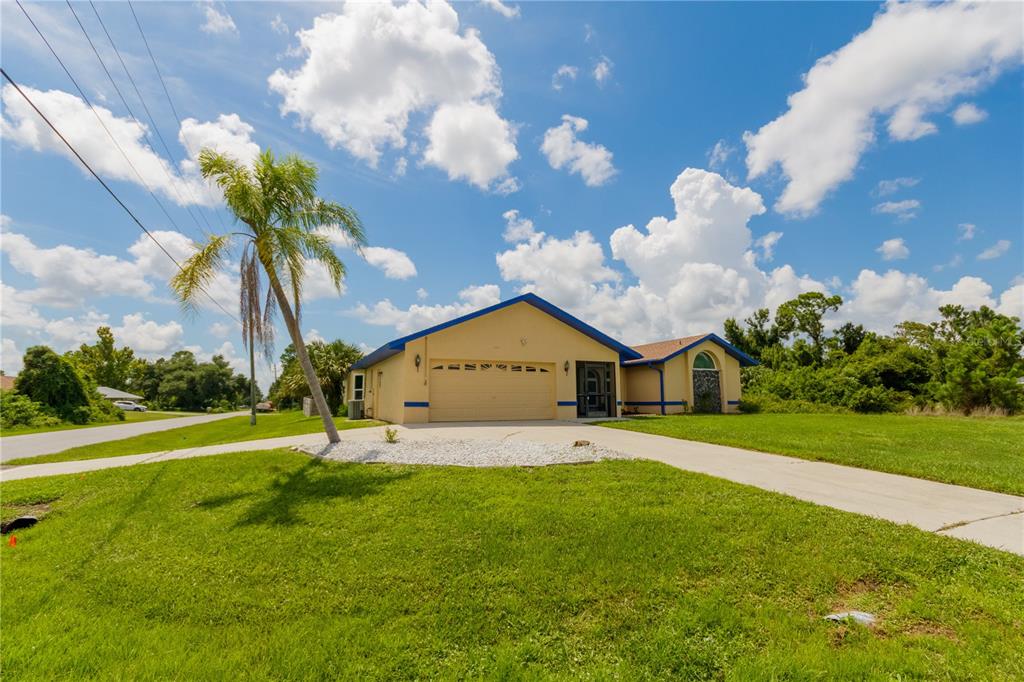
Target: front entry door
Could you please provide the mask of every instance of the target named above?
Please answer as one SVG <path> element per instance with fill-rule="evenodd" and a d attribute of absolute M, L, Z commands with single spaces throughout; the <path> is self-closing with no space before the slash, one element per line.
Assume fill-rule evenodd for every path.
<path fill-rule="evenodd" d="M 577 365 L 577 417 L 609 417 L 614 416 L 615 397 L 614 374 L 614 363 L 579 361 Z"/>

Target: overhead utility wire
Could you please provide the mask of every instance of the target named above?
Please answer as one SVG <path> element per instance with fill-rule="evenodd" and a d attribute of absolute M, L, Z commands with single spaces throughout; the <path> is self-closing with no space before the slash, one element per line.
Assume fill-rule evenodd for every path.
<path fill-rule="evenodd" d="M 167 100 L 173 114 L 178 123 L 180 131 L 183 124 L 164 80 L 156 59 L 144 32 L 131 0 L 128 0 L 128 4 L 147 51 L 150 57 Z M 182 141 L 191 156 L 195 157 L 197 156 L 188 143 L 187 138 L 183 136 Z M 219 222 L 222 229 L 224 229 L 224 224 L 219 213 L 213 212 Z"/>
<path fill-rule="evenodd" d="M 20 0 L 16 0 L 17 4 L 71 81 L 96 118 L 99 123 L 121 154 L 140 182 L 145 188 L 167 218 L 179 232 L 183 231 L 151 188 L 128 156 L 119 142 L 109 129 L 84 91 L 38 26 L 36 24 Z"/>
<path fill-rule="evenodd" d="M 0 73 L 15 89 L 47 124 L 89 172 L 124 210 L 139 227 L 177 267 L 179 271 L 183 271 L 182 266 L 130 209 L 84 159 L 81 155 L 14 80 L 1 66 Z M 223 312 L 239 324 L 242 324 L 237 317 L 228 311 L 215 299 L 209 293 L 204 287 L 198 286 L 199 290 L 204 294 Z"/>
<path fill-rule="evenodd" d="M 70 1 L 66 0 L 67 5 L 87 40 L 102 68 L 129 115 L 138 125 L 143 135 L 151 148 L 155 147 L 145 127 L 138 123 L 138 118 L 134 113 L 110 72 Z M 188 208 L 188 204 L 179 191 L 175 179 L 164 164 L 159 164 L 181 205 Z M 188 211 L 200 232 L 203 230 L 189 208 Z"/>
<path fill-rule="evenodd" d="M 174 161 L 178 161 L 163 136 L 150 110 L 142 93 L 130 71 L 119 49 L 115 43 L 100 14 L 94 2 L 90 0 L 91 7 L 134 90 L 145 111 L 155 133 L 168 157 Z M 183 183 L 194 204 L 200 205 L 189 184 Z M 208 230 L 212 229 L 204 213 L 199 211 L 206 225 Z M 190 207 L 186 206 L 187 211 L 198 226 L 198 222 Z"/>

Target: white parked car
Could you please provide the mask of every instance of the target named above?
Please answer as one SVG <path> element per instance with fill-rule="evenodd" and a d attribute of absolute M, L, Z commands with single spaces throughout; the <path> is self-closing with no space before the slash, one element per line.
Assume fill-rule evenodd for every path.
<path fill-rule="evenodd" d="M 148 408 L 133 401 L 127 400 L 120 400 L 113 403 L 115 406 L 125 411 L 134 411 L 145 412 Z"/>

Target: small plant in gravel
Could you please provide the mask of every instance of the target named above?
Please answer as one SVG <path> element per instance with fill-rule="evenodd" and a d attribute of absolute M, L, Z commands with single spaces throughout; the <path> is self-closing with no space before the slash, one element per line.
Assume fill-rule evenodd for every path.
<path fill-rule="evenodd" d="M 393 444 L 398 443 L 398 433 L 396 428 L 390 427 L 386 427 L 384 430 L 384 439 L 386 443 Z"/>

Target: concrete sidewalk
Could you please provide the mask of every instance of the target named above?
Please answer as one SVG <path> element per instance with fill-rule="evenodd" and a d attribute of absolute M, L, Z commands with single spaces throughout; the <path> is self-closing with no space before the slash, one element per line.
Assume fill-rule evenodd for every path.
<path fill-rule="evenodd" d="M 149 421 L 126 423 L 118 423 L 87 428 L 56 431 L 5 437 L 0 438 L 0 462 L 54 453 L 75 447 L 122 439 L 144 434 L 215 421 L 248 413 L 243 411 L 227 413 L 195 415 Z"/>
<path fill-rule="evenodd" d="M 787 495 L 821 505 L 896 522 L 1024 555 L 1024 498 L 909 477 L 716 445 L 570 422 L 523 422 L 515 423 L 437 424 L 397 426 L 401 438 L 409 441 L 439 439 L 510 439 L 563 444 L 582 439 L 603 447 L 693 471 Z M 21 466 L 0 471 L 2 481 L 96 470 L 113 467 L 242 451 L 327 443 L 321 434 L 311 434 L 114 458 Z M 382 426 L 342 431 L 342 439 L 362 441 L 382 439 Z"/>

